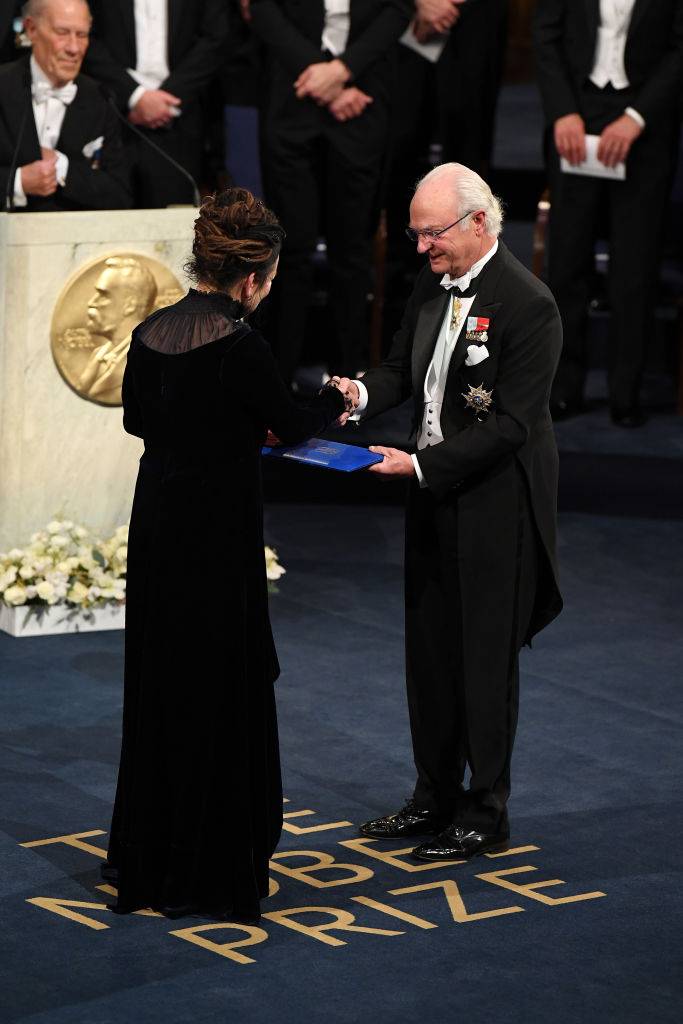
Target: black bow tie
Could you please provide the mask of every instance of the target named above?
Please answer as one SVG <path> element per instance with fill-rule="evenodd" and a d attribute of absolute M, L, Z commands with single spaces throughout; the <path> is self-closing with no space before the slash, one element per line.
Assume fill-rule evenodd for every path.
<path fill-rule="evenodd" d="M 460 289 L 460 287 L 456 286 L 449 290 L 456 296 L 463 298 L 469 298 L 476 295 L 478 283 L 480 275 L 478 275 L 471 279 L 467 289 Z"/>

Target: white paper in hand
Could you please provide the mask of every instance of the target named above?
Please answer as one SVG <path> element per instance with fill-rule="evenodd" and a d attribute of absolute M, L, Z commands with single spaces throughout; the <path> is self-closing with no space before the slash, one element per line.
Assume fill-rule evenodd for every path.
<path fill-rule="evenodd" d="M 597 158 L 597 152 L 601 136 L 587 134 L 585 138 L 586 152 L 586 161 L 574 167 L 565 157 L 561 158 L 560 164 L 562 172 L 567 173 L 622 181 L 626 179 L 626 167 L 624 161 L 611 168 L 606 166 Z"/>

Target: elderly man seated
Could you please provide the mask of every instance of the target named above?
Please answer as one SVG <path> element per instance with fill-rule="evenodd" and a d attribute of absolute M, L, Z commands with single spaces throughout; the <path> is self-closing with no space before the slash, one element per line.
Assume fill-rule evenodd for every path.
<path fill-rule="evenodd" d="M 128 177 L 116 115 L 94 81 L 79 72 L 88 46 L 91 18 L 86 0 L 30 0 L 24 7 L 25 29 L 32 46 L 31 56 L 0 67 L 0 181 L 3 209 L 38 211 L 121 208 L 130 206 Z"/>

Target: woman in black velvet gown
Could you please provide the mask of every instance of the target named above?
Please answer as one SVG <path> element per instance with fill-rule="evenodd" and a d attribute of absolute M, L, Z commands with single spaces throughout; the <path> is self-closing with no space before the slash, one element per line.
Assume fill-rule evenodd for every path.
<path fill-rule="evenodd" d="M 195 912 L 233 919 L 258 919 L 260 899 L 268 893 L 268 862 L 281 833 L 282 799 L 273 683 L 279 672 L 268 615 L 262 522 L 260 451 L 269 428 L 284 443 L 298 443 L 321 431 L 345 411 L 345 398 L 337 388 L 326 388 L 304 408 L 292 401 L 266 341 L 242 319 L 267 295 L 276 270 L 283 233 L 274 216 L 245 189 L 231 189 L 204 202 L 196 222 L 191 270 L 198 285 L 176 304 L 152 315 L 134 331 L 123 384 L 124 428 L 144 439 L 130 528 L 129 544 L 122 754 L 105 876 L 117 882 L 120 913 L 150 906 L 172 916 Z"/>

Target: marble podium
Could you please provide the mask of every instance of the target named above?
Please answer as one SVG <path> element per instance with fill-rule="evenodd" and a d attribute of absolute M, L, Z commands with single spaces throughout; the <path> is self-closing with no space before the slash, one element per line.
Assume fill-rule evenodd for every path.
<path fill-rule="evenodd" d="M 114 336 L 113 342 L 93 328 L 93 276 L 102 261 L 134 268 L 141 264 L 159 268 L 167 291 L 155 287 L 146 311 L 172 300 L 188 286 L 182 268 L 190 251 L 195 208 L 174 208 L 162 210 L 20 214 L 0 214 L 0 551 L 25 544 L 32 533 L 55 517 L 69 517 L 104 535 L 128 520 L 141 442 L 124 433 L 115 384 L 107 393 L 105 375 L 80 390 L 57 365 L 60 351 L 76 361 L 79 374 L 102 342 L 125 353 L 125 338 Z M 81 326 L 65 326 L 64 295 L 79 294 Z M 173 280 L 175 292 L 167 284 Z"/>

